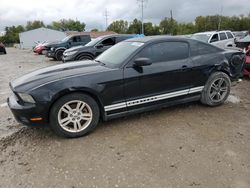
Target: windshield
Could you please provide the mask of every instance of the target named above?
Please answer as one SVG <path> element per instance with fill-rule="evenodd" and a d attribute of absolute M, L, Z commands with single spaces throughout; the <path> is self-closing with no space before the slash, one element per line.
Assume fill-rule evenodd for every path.
<path fill-rule="evenodd" d="M 95 39 L 86 44 L 85 46 L 92 46 L 96 45 L 99 41 L 103 39 L 103 37 L 99 37 Z"/>
<path fill-rule="evenodd" d="M 208 42 L 208 41 L 211 35 L 209 34 L 194 34 L 194 36 L 193 34 L 191 38 L 194 39 L 201 41 L 209 43 Z"/>
<path fill-rule="evenodd" d="M 71 37 L 71 36 L 68 36 L 66 37 L 60 41 L 65 42 Z"/>
<path fill-rule="evenodd" d="M 144 43 L 138 42 L 121 42 L 116 45 L 112 47 L 106 51 L 96 58 L 96 61 L 99 61 L 103 63 L 108 66 L 113 67 L 118 67 L 138 49 L 142 46 L 144 45 Z"/>

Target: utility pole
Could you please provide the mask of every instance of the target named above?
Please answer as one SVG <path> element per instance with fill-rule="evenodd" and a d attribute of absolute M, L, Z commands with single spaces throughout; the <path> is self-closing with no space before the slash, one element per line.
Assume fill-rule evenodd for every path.
<path fill-rule="evenodd" d="M 141 34 L 144 34 L 144 7 L 147 1 L 148 0 L 138 0 L 136 1 L 142 5 L 140 5 L 141 7 L 141 23 L 142 21 L 141 30 Z"/>
<path fill-rule="evenodd" d="M 108 27 L 108 20 L 109 14 L 107 9 L 106 7 L 104 14 L 104 15 L 106 22 L 106 31 Z"/>
<path fill-rule="evenodd" d="M 170 12 L 171 22 L 171 31 L 170 32 L 172 36 L 173 34 L 173 13 L 171 8 Z"/>
<path fill-rule="evenodd" d="M 222 18 L 223 6 L 221 6 L 220 14 L 219 17 L 218 30 L 219 31 L 220 30 Z"/>

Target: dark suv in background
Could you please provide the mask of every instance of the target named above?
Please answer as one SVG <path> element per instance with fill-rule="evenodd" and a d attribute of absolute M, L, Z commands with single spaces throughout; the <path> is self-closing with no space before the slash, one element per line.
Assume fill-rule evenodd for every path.
<path fill-rule="evenodd" d="M 113 35 L 108 35 L 96 38 L 84 46 L 82 46 L 74 47 L 64 51 L 63 56 L 63 62 L 75 61 L 82 60 L 92 60 L 99 55 L 114 45 L 124 40 L 136 37 L 136 35 L 118 34 L 120 35 L 117 34 Z"/>
<path fill-rule="evenodd" d="M 1 42 L 0 43 L 0 54 L 3 53 L 3 54 L 7 54 L 4 44 Z"/>
<path fill-rule="evenodd" d="M 50 44 L 45 47 L 47 51 L 46 56 L 50 58 L 52 58 L 59 61 L 62 60 L 63 53 L 65 50 L 75 46 L 84 45 L 90 42 L 91 40 L 90 36 L 88 35 L 70 35 L 72 36 L 68 36 L 61 41 L 54 43 Z"/>

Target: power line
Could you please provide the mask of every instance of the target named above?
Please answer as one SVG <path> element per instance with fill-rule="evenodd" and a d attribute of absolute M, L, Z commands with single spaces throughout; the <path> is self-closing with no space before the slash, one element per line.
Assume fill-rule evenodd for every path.
<path fill-rule="evenodd" d="M 140 5 L 141 7 L 141 23 L 142 21 L 141 30 L 141 34 L 144 34 L 144 8 L 147 1 L 148 0 L 138 0 L 136 1 L 142 5 Z"/>

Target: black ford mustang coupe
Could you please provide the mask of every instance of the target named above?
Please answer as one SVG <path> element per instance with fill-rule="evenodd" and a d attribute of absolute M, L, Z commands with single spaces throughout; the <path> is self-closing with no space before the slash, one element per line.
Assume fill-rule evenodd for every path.
<path fill-rule="evenodd" d="M 82 136 L 92 131 L 97 125 L 100 119 L 105 120 L 122 116 L 128 115 L 132 113 L 142 112 L 175 104 L 199 100 L 204 104 L 211 106 L 217 106 L 223 104 L 230 92 L 231 82 L 237 80 L 243 68 L 245 58 L 243 52 L 233 51 L 226 51 L 208 44 L 194 40 L 176 37 L 168 37 L 159 36 L 155 37 L 148 37 L 128 40 L 120 43 L 111 48 L 92 61 L 82 61 L 57 65 L 35 71 L 13 81 L 9 84 L 14 94 L 8 98 L 8 104 L 16 119 L 23 124 L 30 125 L 49 124 L 57 134 L 67 137 L 77 137 Z"/>

